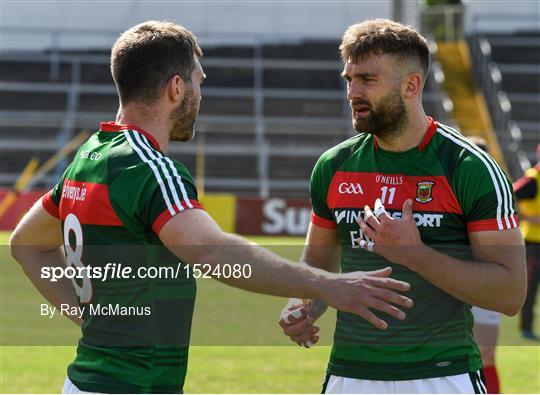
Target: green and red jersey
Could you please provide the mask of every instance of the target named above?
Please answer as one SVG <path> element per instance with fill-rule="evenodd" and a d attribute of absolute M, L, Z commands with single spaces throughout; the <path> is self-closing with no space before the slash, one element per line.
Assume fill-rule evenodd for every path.
<path fill-rule="evenodd" d="M 454 375 L 474 371 L 481 367 L 480 355 L 472 333 L 473 319 L 468 305 L 439 289 L 406 267 L 392 264 L 380 256 L 360 248 L 358 240 L 362 235 L 355 219 L 363 215 L 363 206 L 368 205 L 372 208 L 379 197 L 392 217 L 399 218 L 404 201 L 412 197 L 414 217 L 423 242 L 438 250 L 461 259 L 473 259 L 468 240 L 470 232 L 512 229 L 518 226 L 511 185 L 504 173 L 492 158 L 456 131 L 429 118 L 429 127 L 420 146 L 398 153 L 381 150 L 372 134 L 363 133 L 349 139 L 325 152 L 316 163 L 311 177 L 310 194 L 312 205 L 312 224 L 337 230 L 341 247 L 341 268 L 343 272 L 378 270 L 389 265 L 393 267 L 393 277 L 411 283 L 411 289 L 407 294 L 416 304 L 408 310 L 406 319 L 401 321 L 381 313 L 390 325 L 386 331 L 376 329 L 359 317 L 348 313 L 338 312 L 333 347 L 327 372 L 334 375 L 373 380 L 407 380 Z"/>
<path fill-rule="evenodd" d="M 139 267 L 177 266 L 179 260 L 163 246 L 158 236 L 161 229 L 172 217 L 183 211 L 201 207 L 192 177 L 184 165 L 164 155 L 153 136 L 136 127 L 109 122 L 100 124 L 100 130 L 92 135 L 80 148 L 58 184 L 41 199 L 47 211 L 62 220 L 67 265 L 101 267 L 115 263 L 134 268 L 132 278 L 85 279 L 74 284 L 81 306 L 85 306 L 84 321 L 75 361 L 68 366 L 68 377 L 81 390 L 95 392 L 137 393 L 160 392 L 181 392 L 186 374 L 189 340 L 196 290 L 195 279 L 187 277 L 187 270 L 179 270 L 174 278 L 143 278 L 134 274 Z M 109 315 L 92 314 L 91 306 L 107 307 L 114 313 Z"/>

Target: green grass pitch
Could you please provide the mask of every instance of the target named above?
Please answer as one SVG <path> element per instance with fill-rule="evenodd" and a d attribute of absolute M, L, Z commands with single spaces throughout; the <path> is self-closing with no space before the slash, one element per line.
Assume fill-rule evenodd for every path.
<path fill-rule="evenodd" d="M 330 348 L 335 312 L 329 311 L 321 320 L 321 344 L 307 351 L 287 342 L 277 324 L 278 316 L 285 299 L 251 294 L 228 287 L 213 280 L 199 280 L 188 372 L 184 391 L 191 393 L 320 393 Z M 8 233 L 0 234 L 1 255 L 0 277 L 0 393 L 54 393 L 60 391 L 65 377 L 67 364 L 73 359 L 78 329 L 64 318 L 51 320 L 39 316 L 37 309 L 42 300 L 15 262 L 10 258 L 7 243 Z M 537 344 L 522 340 L 517 330 L 517 317 L 504 317 L 501 328 L 500 343 L 505 345 L 498 348 L 497 357 L 503 393 L 540 393 L 540 349 Z M 299 253 L 302 240 L 298 238 L 252 238 L 257 242 L 270 247 L 280 254 L 295 260 Z"/>

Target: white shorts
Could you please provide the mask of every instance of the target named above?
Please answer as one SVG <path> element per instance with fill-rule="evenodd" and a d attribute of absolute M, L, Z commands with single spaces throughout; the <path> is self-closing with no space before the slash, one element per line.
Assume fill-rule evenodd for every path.
<path fill-rule="evenodd" d="M 475 323 L 486 325 L 499 326 L 501 318 L 501 314 L 497 312 L 488 310 L 474 306 L 470 309 L 473 314 Z"/>
<path fill-rule="evenodd" d="M 88 392 L 80 390 L 75 384 L 73 384 L 69 378 L 70 377 L 66 377 L 62 391 L 62 394 L 93 394 L 93 392 Z"/>
<path fill-rule="evenodd" d="M 323 388 L 323 393 L 328 394 L 487 394 L 486 387 L 480 371 L 457 375 L 425 379 L 411 380 L 389 381 L 367 380 L 343 377 L 331 375 L 327 379 Z"/>

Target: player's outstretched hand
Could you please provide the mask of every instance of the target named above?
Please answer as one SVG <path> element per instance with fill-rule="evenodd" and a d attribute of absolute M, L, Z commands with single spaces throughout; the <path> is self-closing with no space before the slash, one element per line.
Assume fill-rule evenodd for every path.
<path fill-rule="evenodd" d="M 395 305 L 409 308 L 413 306 L 413 301 L 397 292 L 404 292 L 410 289 L 410 284 L 389 277 L 392 272 L 391 266 L 380 270 L 368 272 L 357 272 L 335 275 L 330 287 L 325 287 L 323 300 L 338 310 L 359 315 L 378 329 L 385 329 L 389 326 L 386 321 L 376 316 L 371 310 L 377 310 L 401 320 L 405 319 L 406 314 Z"/>
<path fill-rule="evenodd" d="M 319 331 L 319 327 L 314 325 L 315 319 L 311 313 L 311 301 L 304 302 L 300 299 L 290 299 L 288 304 L 284 308 L 281 313 L 279 324 L 282 328 L 285 335 L 289 337 L 294 342 L 303 347 L 310 348 L 318 342 L 319 338 L 317 334 Z"/>

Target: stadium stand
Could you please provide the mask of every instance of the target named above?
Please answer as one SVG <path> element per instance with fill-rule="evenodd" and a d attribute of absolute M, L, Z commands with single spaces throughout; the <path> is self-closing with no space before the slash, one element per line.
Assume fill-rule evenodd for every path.
<path fill-rule="evenodd" d="M 512 118 L 517 121 L 523 136 L 523 145 L 529 155 L 531 161 L 535 160 L 535 152 L 536 146 L 540 139 L 540 31 L 535 33 L 509 35 L 505 36 L 497 35 L 488 35 L 488 40 L 492 48 L 492 61 L 497 62 L 502 75 L 502 89 L 507 92 L 512 108 Z"/>
<path fill-rule="evenodd" d="M 512 177 L 517 179 L 523 171 L 536 161 L 535 154 L 536 145 L 540 142 L 540 31 L 506 34 L 491 34 L 485 33 L 473 35 L 469 38 L 476 76 L 482 87 L 487 100 L 493 121 L 497 129 L 499 136 Z"/>
<path fill-rule="evenodd" d="M 343 83 L 339 75 L 341 64 L 338 54 L 338 40 L 285 43 L 267 43 L 260 45 L 217 46 L 206 48 L 202 64 L 207 75 L 203 90 L 203 96 L 197 130 L 204 138 L 190 144 L 173 144 L 170 148 L 171 155 L 183 161 L 195 173 L 197 152 L 205 152 L 204 178 L 206 190 L 214 192 L 234 190 L 238 194 L 270 196 L 306 197 L 309 175 L 318 156 L 329 147 L 353 135 Z M 86 52 L 71 51 L 67 52 L 5 52 L 0 67 L 0 104 L 2 115 L 2 155 L 0 162 L 2 187 L 12 185 L 31 155 L 45 161 L 81 129 L 94 130 L 100 121 L 114 120 L 117 106 L 116 92 L 108 68 L 108 53 L 96 51 Z M 434 62 L 423 97 L 427 113 L 444 122 L 449 122 L 452 104 L 441 88 L 444 77 L 439 64 Z M 64 161 L 37 185 L 49 187 L 68 162 Z"/>

